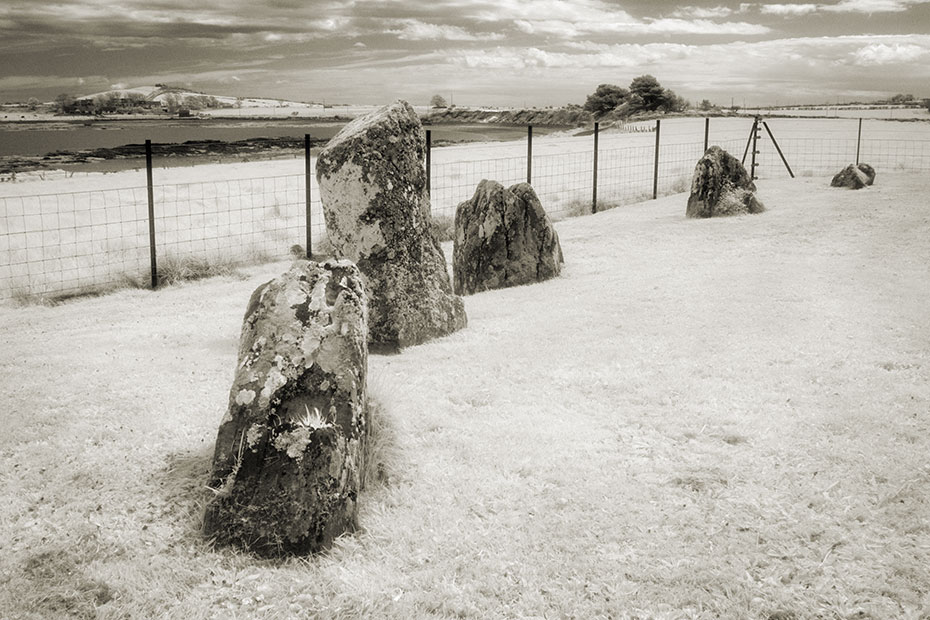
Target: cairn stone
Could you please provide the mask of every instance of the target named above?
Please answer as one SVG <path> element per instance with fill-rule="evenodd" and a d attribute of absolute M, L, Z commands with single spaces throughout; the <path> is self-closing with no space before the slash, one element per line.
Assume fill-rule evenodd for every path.
<path fill-rule="evenodd" d="M 412 107 L 404 101 L 398 101 L 351 122 L 330 141 L 318 157 L 316 172 L 319 183 L 328 235 L 337 257 L 347 257 L 357 264 L 363 275 L 369 300 L 369 337 L 372 348 L 392 350 L 421 343 L 465 327 L 467 321 L 462 299 L 453 294 L 444 254 L 431 232 L 431 215 L 424 168 L 425 143 L 420 122 Z"/>
<path fill-rule="evenodd" d="M 456 209 L 453 261 L 453 281 L 456 294 L 465 295 L 481 291 L 539 282 L 559 275 L 564 260 L 557 233 L 531 185 L 523 182 L 506 188 L 496 181 L 482 180 L 471 199 L 460 204 Z"/>
<path fill-rule="evenodd" d="M 687 217 L 704 218 L 762 212 L 766 209 L 755 196 L 756 186 L 740 161 L 718 146 L 710 146 L 697 164 L 693 177 L 686 213 Z"/>
<path fill-rule="evenodd" d="M 831 187 L 843 187 L 851 189 L 859 189 L 873 184 L 876 172 L 873 167 L 865 163 L 858 164 L 850 164 L 845 168 L 834 176 L 831 182 Z"/>
<path fill-rule="evenodd" d="M 206 507 L 203 533 L 220 544 L 231 544 L 266 557 L 311 553 L 327 548 L 337 536 L 356 527 L 358 494 L 363 482 L 364 453 L 368 435 L 366 376 L 367 372 L 367 305 L 360 273 L 351 262 L 330 260 L 321 264 L 300 259 L 281 276 L 257 288 L 252 295 L 243 322 L 236 373 L 229 399 L 228 412 L 219 426 L 209 485 L 216 493 Z"/>

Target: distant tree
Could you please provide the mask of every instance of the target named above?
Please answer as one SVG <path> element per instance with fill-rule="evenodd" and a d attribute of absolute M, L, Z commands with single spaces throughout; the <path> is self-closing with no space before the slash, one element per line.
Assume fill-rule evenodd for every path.
<path fill-rule="evenodd" d="M 659 109 L 668 112 L 685 112 L 690 106 L 690 102 L 669 89 L 665 89 L 664 98 L 665 100 Z"/>
<path fill-rule="evenodd" d="M 593 113 L 597 118 L 614 110 L 624 103 L 630 93 L 627 89 L 611 84 L 600 84 L 593 93 L 588 96 L 583 107 L 584 110 Z"/>
<path fill-rule="evenodd" d="M 675 94 L 671 91 L 663 88 L 654 76 L 646 74 L 633 79 L 629 88 L 631 94 L 638 95 L 642 100 L 642 106 L 639 111 L 655 111 L 668 105 L 670 96 Z"/>
<path fill-rule="evenodd" d="M 911 94 L 897 94 L 890 98 L 890 103 L 897 104 L 912 103 L 916 98 Z"/>
<path fill-rule="evenodd" d="M 181 106 L 182 102 L 178 96 L 174 93 L 167 93 L 163 99 L 163 103 L 167 111 L 172 114 L 177 113 Z"/>
<path fill-rule="evenodd" d="M 56 96 L 55 101 L 56 110 L 60 113 L 64 113 L 66 108 L 67 108 L 74 104 L 75 100 L 75 97 L 67 93 L 63 93 Z"/>
<path fill-rule="evenodd" d="M 113 91 L 96 96 L 93 100 L 95 113 L 102 113 L 113 112 L 117 110 L 117 105 L 120 98 L 120 93 Z"/>
<path fill-rule="evenodd" d="M 34 97 L 30 97 L 27 102 L 27 106 L 30 111 L 34 111 L 38 108 L 39 104 L 40 103 L 38 99 Z"/>
<path fill-rule="evenodd" d="M 700 104 L 699 107 L 702 111 L 707 111 L 711 110 L 714 107 L 712 103 L 707 99 L 703 99 Z"/>
<path fill-rule="evenodd" d="M 447 102 L 441 95 L 437 94 L 431 98 L 430 103 L 431 108 L 447 108 L 448 106 Z"/>

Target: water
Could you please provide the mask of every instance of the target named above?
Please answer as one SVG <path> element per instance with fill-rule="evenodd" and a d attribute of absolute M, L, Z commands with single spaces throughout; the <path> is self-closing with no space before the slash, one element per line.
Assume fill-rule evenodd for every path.
<path fill-rule="evenodd" d="M 0 157 L 17 156 L 40 157 L 56 151 L 75 151 L 98 148 L 111 148 L 131 144 L 143 144 L 147 138 L 154 143 L 180 143 L 191 140 L 237 141 L 256 138 L 301 137 L 308 132 L 313 138 L 330 139 L 344 126 L 343 122 L 317 122 L 302 120 L 259 121 L 219 120 L 192 119 L 188 120 L 135 120 L 68 122 L 0 123 Z M 492 125 L 430 125 L 433 141 L 471 141 L 510 140 L 526 137 L 526 128 Z M 535 132 L 544 134 L 553 129 L 539 127 Z"/>

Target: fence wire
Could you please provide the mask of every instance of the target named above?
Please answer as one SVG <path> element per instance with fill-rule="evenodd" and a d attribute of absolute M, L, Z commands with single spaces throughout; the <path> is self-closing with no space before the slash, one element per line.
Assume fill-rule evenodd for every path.
<path fill-rule="evenodd" d="M 151 279 L 147 188 L 143 186 L 121 189 L 0 197 L 0 298 L 63 297 L 124 286 L 147 286 Z M 204 267 L 277 259 L 304 252 L 307 234 L 306 177 L 304 173 L 278 176 L 153 185 L 155 248 L 161 275 Z M 660 141 L 657 170 L 655 143 L 622 144 L 633 137 L 616 136 L 601 143 L 597 158 L 597 190 L 598 210 L 646 200 L 654 196 L 688 191 L 695 164 L 704 151 L 702 126 L 678 138 L 680 142 Z M 769 126 L 796 176 L 831 175 L 858 158 L 881 171 L 930 171 L 930 140 L 887 137 L 886 128 L 871 124 L 859 142 L 853 126 L 846 122 L 840 131 L 813 135 L 790 131 L 781 136 L 774 120 Z M 513 143 L 454 152 L 461 160 L 433 164 L 430 173 L 432 216 L 454 217 L 456 206 L 472 197 L 481 179 L 495 180 L 506 186 L 527 181 L 527 155 L 487 158 L 487 147 L 513 154 Z M 591 212 L 594 189 L 593 141 L 587 150 L 546 151 L 545 143 L 531 161 L 532 185 L 548 213 L 555 219 Z M 788 176 L 771 138 L 760 130 L 757 176 L 763 179 Z M 326 234 L 319 189 L 311 177 L 311 232 L 315 250 Z M 710 140 L 740 159 L 747 148 L 750 125 L 748 119 L 744 135 L 715 136 Z"/>

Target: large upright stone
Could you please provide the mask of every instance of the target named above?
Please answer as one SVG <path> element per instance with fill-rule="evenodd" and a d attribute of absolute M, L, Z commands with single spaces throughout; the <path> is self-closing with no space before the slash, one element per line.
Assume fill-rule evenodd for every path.
<path fill-rule="evenodd" d="M 559 275 L 563 258 L 558 236 L 531 185 L 523 182 L 506 188 L 496 181 L 482 180 L 471 199 L 460 204 L 456 209 L 453 266 L 454 291 L 461 296 L 485 290 L 521 285 L 545 280 Z"/>
<path fill-rule="evenodd" d="M 392 349 L 416 344 L 456 331 L 466 325 L 466 316 L 461 298 L 453 295 L 444 254 L 430 230 L 431 217 L 424 166 L 425 145 L 419 120 L 409 103 L 398 101 L 351 122 L 331 140 L 318 157 L 316 173 L 319 183 L 328 235 L 337 256 L 347 257 L 356 263 L 364 276 L 369 297 L 369 337 L 372 345 Z"/>
<path fill-rule="evenodd" d="M 850 164 L 831 179 L 831 187 L 843 187 L 851 189 L 859 189 L 873 184 L 876 172 L 873 167 L 866 163 Z"/>
<path fill-rule="evenodd" d="M 692 181 L 691 191 L 687 205 L 686 216 L 694 218 L 704 218 L 762 212 L 765 208 L 755 196 L 756 186 L 740 161 L 718 146 L 711 146 L 697 163 Z"/>
<path fill-rule="evenodd" d="M 327 548 L 335 537 L 356 527 L 358 494 L 362 485 L 365 447 L 369 431 L 366 388 L 367 352 L 366 300 L 360 273 L 351 262 L 330 260 L 322 264 L 297 260 L 288 272 L 256 289 L 249 302 L 241 334 L 237 368 L 227 411 L 218 431 L 209 486 L 216 492 L 206 508 L 203 531 L 220 544 L 232 544 L 264 556 L 307 553 Z"/>

